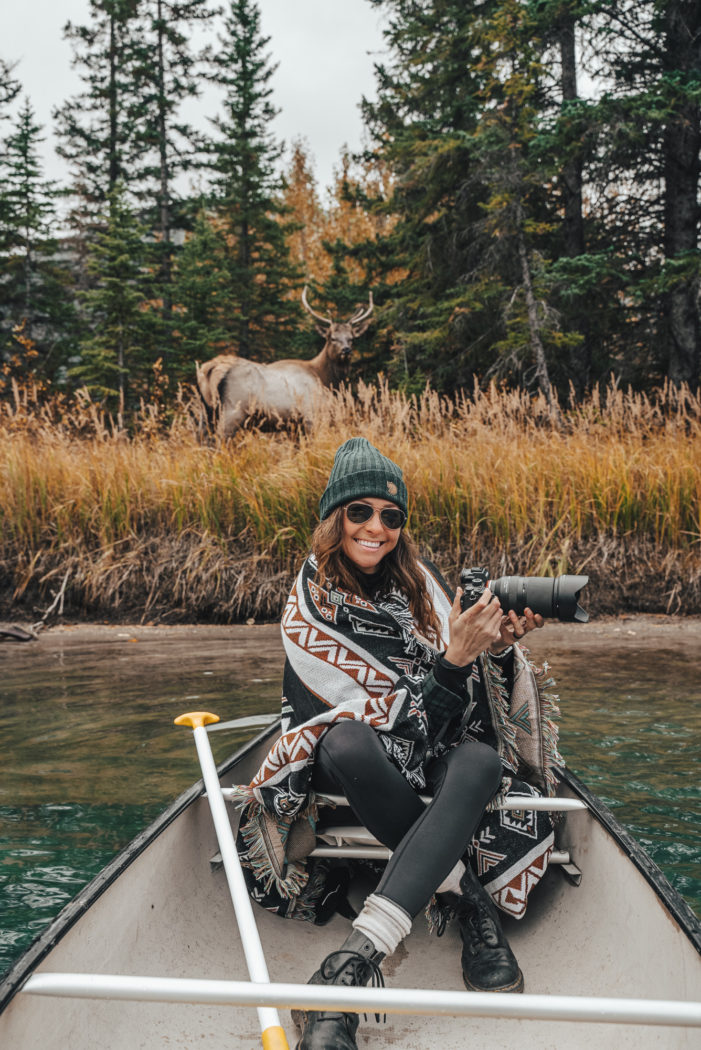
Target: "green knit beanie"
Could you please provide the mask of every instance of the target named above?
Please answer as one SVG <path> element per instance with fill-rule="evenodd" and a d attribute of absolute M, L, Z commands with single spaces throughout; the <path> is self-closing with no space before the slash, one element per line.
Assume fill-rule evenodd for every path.
<path fill-rule="evenodd" d="M 343 443 L 336 452 L 334 462 L 326 488 L 320 500 L 320 516 L 323 521 L 338 506 L 358 498 L 373 497 L 390 500 L 408 514 L 407 491 L 401 469 L 392 461 L 383 455 L 364 437 L 354 437 Z"/>

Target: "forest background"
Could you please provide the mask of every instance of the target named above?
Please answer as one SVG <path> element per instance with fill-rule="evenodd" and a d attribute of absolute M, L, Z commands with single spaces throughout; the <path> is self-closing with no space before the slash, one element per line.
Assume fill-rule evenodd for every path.
<path fill-rule="evenodd" d="M 66 26 L 83 90 L 54 108 L 58 149 L 72 173 L 66 186 L 45 178 L 38 149 L 43 135 L 10 56 L 0 56 L 0 405 L 1 416 L 0 601 L 3 611 L 34 617 L 51 611 L 177 620 L 276 617 L 313 525 L 313 510 L 339 440 L 362 431 L 404 466 L 413 496 L 410 525 L 422 545 L 452 575 L 463 562 L 489 564 L 493 572 L 588 572 L 593 609 L 701 612 L 698 185 L 701 138 L 701 5 L 697 0 L 590 2 L 569 0 L 367 0 L 384 14 L 384 50 L 376 65 L 376 98 L 360 100 L 366 132 L 365 149 L 340 158 L 333 186 L 320 193 L 306 143 L 298 140 L 287 155 L 272 133 L 274 40 L 262 33 L 259 7 L 251 0 L 90 0 L 87 24 Z M 354 347 L 352 381 L 311 433 L 244 432 L 227 445 L 200 441 L 192 392 L 195 363 L 229 351 L 263 362 L 317 353 L 320 342 L 299 304 L 305 283 L 322 314 L 342 318 L 374 293 L 374 325 Z M 182 108 L 209 82 L 222 98 L 207 133 L 186 124 Z"/>

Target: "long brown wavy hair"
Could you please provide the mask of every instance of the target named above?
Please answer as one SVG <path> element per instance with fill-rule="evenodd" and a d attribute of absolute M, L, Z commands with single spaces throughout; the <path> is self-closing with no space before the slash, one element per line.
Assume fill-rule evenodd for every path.
<path fill-rule="evenodd" d="M 423 574 L 418 564 L 418 547 L 406 529 L 402 529 L 396 547 L 381 560 L 376 584 L 372 590 L 387 591 L 393 586 L 406 595 L 410 609 L 420 632 L 433 644 L 441 644 L 440 624 L 427 591 Z M 347 556 L 342 549 L 344 509 L 341 505 L 319 524 L 312 535 L 312 550 L 318 562 L 316 581 L 322 587 L 327 579 L 340 588 L 367 598 L 372 598 L 367 589 L 367 577 Z"/>

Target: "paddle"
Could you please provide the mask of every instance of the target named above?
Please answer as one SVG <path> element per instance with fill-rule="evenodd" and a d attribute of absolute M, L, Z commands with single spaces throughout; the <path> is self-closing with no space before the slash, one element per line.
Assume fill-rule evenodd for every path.
<path fill-rule="evenodd" d="M 206 729 L 206 725 L 219 722 L 219 716 L 208 712 L 188 712 L 175 719 L 175 724 L 188 726 L 192 728 L 215 830 L 240 933 L 242 944 L 251 981 L 266 984 L 270 983 L 267 967 L 249 896 L 239 860 Z M 260 1025 L 263 1050 L 290 1050 L 276 1008 L 258 1007 L 257 1011 Z"/>

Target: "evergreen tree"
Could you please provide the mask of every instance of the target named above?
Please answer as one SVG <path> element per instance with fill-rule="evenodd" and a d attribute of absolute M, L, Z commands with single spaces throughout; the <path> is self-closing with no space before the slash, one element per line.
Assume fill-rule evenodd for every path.
<path fill-rule="evenodd" d="M 701 4 L 696 0 L 600 1 L 589 23 L 596 72 L 605 89 L 590 113 L 599 129 L 596 154 L 589 172 L 592 199 L 596 199 L 602 250 L 607 247 L 623 280 L 619 292 L 619 313 L 609 341 L 617 372 L 625 379 L 644 385 L 660 381 L 666 375 L 674 382 L 699 383 L 699 338 L 698 289 L 701 272 L 698 245 L 699 216 L 697 203 L 701 138 L 699 102 L 701 79 Z"/>
<path fill-rule="evenodd" d="M 89 0 L 87 22 L 81 25 L 66 23 L 63 34 L 72 44 L 74 66 L 79 72 L 83 87 L 79 93 L 54 109 L 57 153 L 69 162 L 72 199 L 72 206 L 67 217 L 70 231 L 65 244 L 72 257 L 74 285 L 79 297 L 95 285 L 96 275 L 91 254 L 96 235 L 104 230 L 101 224 L 117 184 L 134 200 L 139 180 L 138 161 L 143 150 L 133 119 L 135 96 L 133 48 L 138 31 L 137 19 L 139 0 Z M 103 385 L 111 390 L 113 377 L 105 376 Z M 93 373 L 92 380 L 99 387 L 98 377 Z"/>
<path fill-rule="evenodd" d="M 3 125 L 11 116 L 11 105 L 21 90 L 21 85 L 13 75 L 13 67 L 0 58 L 0 135 L 4 133 Z M 9 207 L 4 179 L 0 177 L 0 251 L 6 250 L 8 232 L 10 228 Z M 3 139 L 0 137 L 0 165 L 4 162 L 5 147 Z M 2 170 L 0 166 L 0 175 L 2 175 Z"/>
<path fill-rule="evenodd" d="M 372 208 L 396 218 L 388 236 L 368 245 L 366 261 L 378 302 L 385 305 L 379 336 L 390 355 L 390 375 L 411 388 L 421 388 L 428 377 L 439 388 L 471 383 L 473 372 L 484 372 L 494 362 L 490 349 L 495 339 L 495 316 L 502 293 L 498 283 L 486 282 L 481 267 L 490 246 L 482 227 L 485 189 L 480 184 L 472 140 L 481 114 L 480 94 L 485 78 L 481 65 L 480 22 L 496 4 L 493 0 L 481 4 L 450 0 L 434 0 L 420 5 L 410 0 L 372 0 L 389 15 L 384 35 L 389 58 L 376 67 L 377 101 L 363 101 L 363 111 L 375 153 L 394 175 L 389 191 L 376 196 Z M 392 276 L 402 270 L 406 273 L 401 283 L 394 283 Z"/>
<path fill-rule="evenodd" d="M 274 141 L 269 125 L 275 116 L 270 81 L 275 69 L 267 51 L 269 39 L 261 34 L 259 7 L 251 0 L 231 0 L 215 61 L 214 79 L 225 91 L 224 114 L 212 121 L 216 134 L 210 150 L 213 175 L 213 205 L 216 216 L 219 247 L 217 266 L 228 275 L 219 310 L 219 323 L 228 333 L 235 352 L 261 360 L 288 355 L 302 316 L 296 294 L 301 284 L 299 271 L 290 258 L 287 240 L 291 225 L 282 197 L 283 183 L 277 166 L 283 148 Z"/>
<path fill-rule="evenodd" d="M 86 89 L 54 110 L 58 143 L 57 152 L 70 163 L 76 190 L 87 203 L 103 207 L 120 179 L 126 187 L 136 170 L 134 165 L 140 149 L 133 120 L 133 46 L 139 0 L 89 0 L 90 21 L 85 25 L 65 24 L 64 35 L 73 43 L 73 64 L 79 71 Z"/>
<path fill-rule="evenodd" d="M 169 353 L 171 341 L 173 230 L 186 222 L 174 183 L 178 175 L 198 164 L 197 133 L 182 118 L 182 103 L 199 95 L 200 74 L 207 51 L 193 51 L 190 36 L 197 27 L 208 22 L 215 13 L 207 9 L 207 0 L 140 0 L 139 23 L 143 31 L 132 47 L 136 101 L 131 115 L 143 150 L 143 157 L 140 169 L 138 195 L 145 209 L 145 217 L 156 232 L 154 249 L 155 268 L 152 298 L 160 301 L 164 324 L 161 338 L 166 370 L 173 365 Z"/>
<path fill-rule="evenodd" d="M 95 280 L 95 286 L 81 295 L 88 332 L 80 345 L 81 362 L 72 369 L 72 377 L 84 384 L 95 394 L 122 410 L 147 392 L 153 358 L 148 352 L 152 338 L 153 316 L 145 307 L 144 266 L 146 230 L 139 222 L 128 202 L 125 188 L 119 181 L 108 195 L 108 212 L 102 216 L 103 230 L 97 236 L 89 251 L 88 270 Z"/>
<path fill-rule="evenodd" d="M 225 264 L 226 258 L 222 250 L 222 223 L 202 207 L 196 219 L 193 231 L 187 235 L 183 249 L 178 256 L 174 277 L 174 293 L 176 304 L 174 322 L 174 338 L 179 360 L 188 363 L 188 375 L 192 375 L 193 362 L 201 362 L 227 349 L 229 335 L 224 325 L 226 314 L 221 305 L 227 298 L 228 270 Z"/>
<path fill-rule="evenodd" d="M 534 32 L 542 41 L 541 73 L 543 109 L 538 117 L 540 146 L 546 154 L 553 179 L 548 198 L 554 210 L 553 233 L 549 246 L 552 263 L 550 270 L 550 299 L 565 328 L 575 337 L 570 340 L 569 354 L 559 354 L 561 371 L 568 375 L 577 395 L 583 394 L 595 376 L 606 375 L 608 362 L 600 353 L 611 324 L 609 301 L 616 302 L 611 286 L 612 271 L 609 252 L 594 250 L 592 245 L 591 210 L 585 215 L 586 179 L 594 150 L 598 129 L 588 101 L 580 96 L 578 86 L 581 73 L 577 39 L 582 40 L 591 5 L 587 0 L 531 0 L 529 11 Z"/>
<path fill-rule="evenodd" d="M 578 393 L 613 370 L 624 380 L 641 381 L 654 370 L 655 339 L 651 306 L 660 300 L 660 260 L 661 200 L 655 189 L 662 175 L 660 110 L 655 128 L 654 101 L 673 95 L 659 80 L 660 62 L 640 42 L 652 44 L 655 0 L 640 5 L 580 0 L 486 0 L 467 4 L 456 0 L 373 0 L 390 14 L 385 35 L 390 58 L 377 67 L 378 99 L 363 108 L 376 153 L 390 166 L 394 179 L 390 195 L 380 195 L 371 206 L 397 216 L 389 236 L 367 247 L 366 261 L 385 280 L 376 297 L 384 304 L 385 341 L 395 377 L 416 386 L 428 377 L 441 388 L 470 383 L 472 376 L 502 375 L 529 385 L 534 380 L 547 395 L 553 381 L 565 392 L 572 380 Z M 589 34 L 583 49 L 604 92 L 598 103 L 584 102 L 577 94 L 574 38 L 577 27 Z M 687 304 L 695 265 L 688 247 L 682 253 Z M 386 276 L 404 268 L 407 278 L 392 288 Z M 640 309 L 646 295 L 650 308 Z"/>
<path fill-rule="evenodd" d="M 489 371 L 498 375 L 505 365 L 512 376 L 521 376 L 529 387 L 531 375 L 550 404 L 554 404 L 550 370 L 563 364 L 557 360 L 563 347 L 579 340 L 577 335 L 565 335 L 552 304 L 552 285 L 549 274 L 553 250 L 552 239 L 559 220 L 547 185 L 558 173 L 558 164 L 543 133 L 548 104 L 543 40 L 538 36 L 536 20 L 518 0 L 503 0 L 484 22 L 481 35 L 484 55 L 481 66 L 485 76 L 482 92 L 485 103 L 473 139 L 474 157 L 480 179 L 486 190 L 484 232 L 488 235 L 491 249 L 482 269 L 501 280 L 504 294 L 500 310 L 505 333 L 493 345 L 500 358 Z"/>
<path fill-rule="evenodd" d="M 21 84 L 13 75 L 14 67 L 0 57 L 0 123 L 8 118 L 10 105 L 17 97 L 21 90 Z"/>
<path fill-rule="evenodd" d="M 29 100 L 25 100 L 12 133 L 6 139 L 0 167 L 4 198 L 2 248 L 0 252 L 0 282 L 2 286 L 3 317 L 1 322 L 5 355 L 10 356 L 17 352 L 19 339 L 23 355 L 33 358 L 33 371 L 40 370 L 44 378 L 60 367 L 62 352 L 73 316 L 70 297 L 66 294 L 69 275 L 57 262 L 58 245 L 54 232 L 57 221 L 56 201 L 62 194 L 55 183 L 44 179 L 38 153 L 42 129 L 36 122 Z"/>
<path fill-rule="evenodd" d="M 701 379 L 701 336 L 699 316 L 699 288 L 701 276 L 701 257 L 699 253 L 699 214 L 698 197 L 701 145 L 701 4 L 698 0 L 671 0 L 656 7 L 664 46 L 659 77 L 665 103 L 662 139 L 664 186 L 665 313 L 668 355 L 667 374 L 675 384 L 685 382 L 697 387 Z"/>

